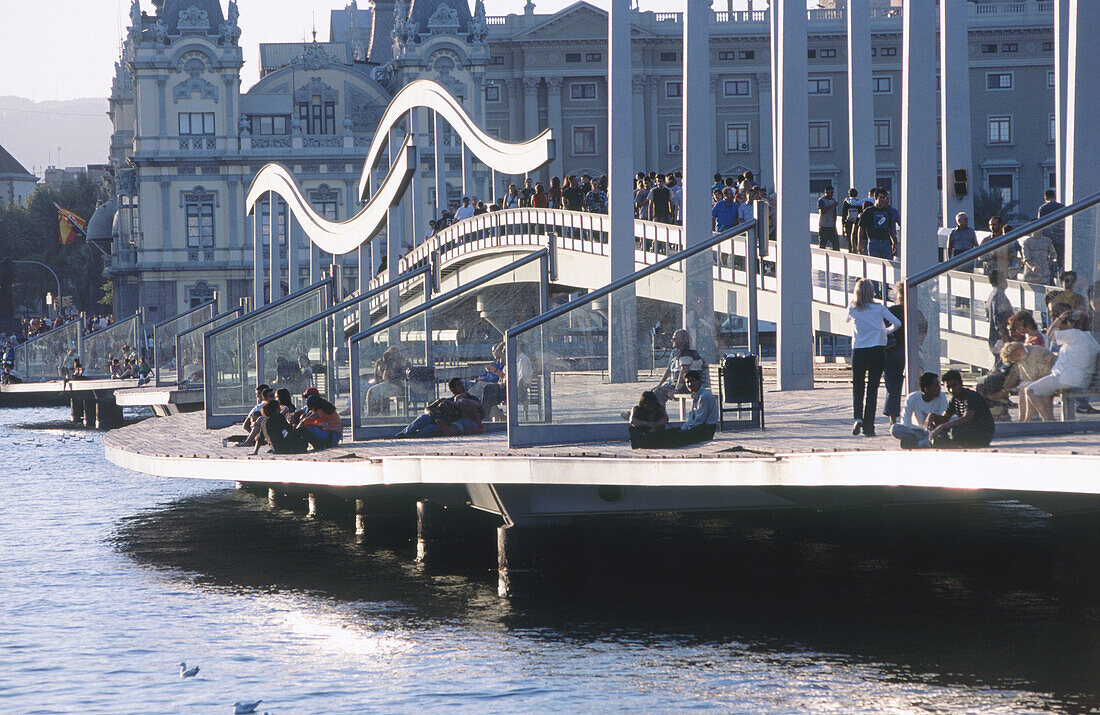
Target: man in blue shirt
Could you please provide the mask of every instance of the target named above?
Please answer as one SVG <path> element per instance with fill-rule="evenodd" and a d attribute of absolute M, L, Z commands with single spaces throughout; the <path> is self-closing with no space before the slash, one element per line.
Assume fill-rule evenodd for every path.
<path fill-rule="evenodd" d="M 966 212 L 959 212 L 956 216 L 956 221 L 957 227 L 950 232 L 947 243 L 946 250 L 947 257 L 950 258 L 972 249 L 978 245 L 976 233 L 973 228 L 969 227 L 969 220 Z"/>
<path fill-rule="evenodd" d="M 879 188 L 875 190 L 875 200 L 873 205 L 862 212 L 859 221 L 859 251 L 862 254 L 891 260 L 897 251 L 897 242 L 893 211 L 888 204 L 886 190 Z"/>
<path fill-rule="evenodd" d="M 723 200 L 716 202 L 712 208 L 712 216 L 714 220 L 715 230 L 721 232 L 732 228 L 738 224 L 739 220 L 739 212 L 740 206 L 734 201 L 734 193 L 731 188 L 727 187 L 723 189 Z"/>

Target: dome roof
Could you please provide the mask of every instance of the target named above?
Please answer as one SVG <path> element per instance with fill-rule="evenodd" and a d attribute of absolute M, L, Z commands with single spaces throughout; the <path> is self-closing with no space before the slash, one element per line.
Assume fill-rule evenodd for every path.
<path fill-rule="evenodd" d="M 111 241 L 117 212 L 116 200 L 112 198 L 98 207 L 89 221 L 86 228 L 87 240 Z"/>

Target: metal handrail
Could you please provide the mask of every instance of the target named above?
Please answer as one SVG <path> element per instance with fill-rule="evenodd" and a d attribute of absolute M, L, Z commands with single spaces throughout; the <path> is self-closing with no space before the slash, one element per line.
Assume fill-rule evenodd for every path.
<path fill-rule="evenodd" d="M 423 274 L 430 274 L 433 270 L 432 266 L 427 265 L 405 274 L 374 288 L 364 293 L 355 295 L 303 321 L 257 340 L 257 350 L 262 347 L 301 329 L 319 320 L 339 312 L 358 303 L 373 297 Z"/>
<path fill-rule="evenodd" d="M 204 334 L 204 339 L 212 337 L 218 333 L 238 325 L 247 319 L 260 315 L 319 288 L 327 284 L 333 289 L 335 288 L 334 278 L 330 276 L 304 288 L 242 315 L 238 318 L 209 332 Z"/>
<path fill-rule="evenodd" d="M 1100 203 L 1100 191 L 1086 197 L 1080 201 L 1047 214 L 997 238 L 990 239 L 976 247 L 905 279 L 906 289 L 910 289 L 966 264 L 984 255 L 1006 246 L 1029 234 L 1057 223 L 1090 207 Z"/>
<path fill-rule="evenodd" d="M 216 306 L 217 298 L 216 297 L 197 306 L 196 306 L 154 325 L 153 327 L 154 335 L 158 329 L 163 327 L 168 324 L 211 306 Z"/>
<path fill-rule="evenodd" d="M 658 262 L 638 270 L 601 288 L 594 290 L 507 330 L 506 338 L 512 338 L 541 325 L 580 306 L 593 301 L 672 265 L 710 249 L 723 242 L 755 228 L 757 221 L 751 220 L 712 237 L 706 241 L 676 253 Z"/>

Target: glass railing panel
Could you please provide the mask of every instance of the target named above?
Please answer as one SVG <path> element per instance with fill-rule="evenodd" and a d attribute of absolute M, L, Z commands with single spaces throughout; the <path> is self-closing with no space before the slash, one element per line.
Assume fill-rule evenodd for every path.
<path fill-rule="evenodd" d="M 268 335 L 300 322 L 322 311 L 330 305 L 330 282 L 325 282 L 243 317 L 239 320 L 212 332 L 208 331 L 204 337 L 204 357 L 205 399 L 208 427 L 225 426 L 245 417 L 255 402 L 255 387 L 259 384 L 256 367 L 256 342 L 258 338 Z"/>
<path fill-rule="evenodd" d="M 152 366 L 155 372 L 155 383 L 158 387 L 173 384 L 177 381 L 177 365 L 176 338 L 179 333 L 206 322 L 215 315 L 215 302 L 209 302 L 153 327 L 153 335 L 154 353 Z"/>
<path fill-rule="evenodd" d="M 81 320 L 74 320 L 69 323 L 40 335 L 16 347 L 13 371 L 17 377 L 25 382 L 40 382 L 60 379 L 63 366 L 72 367 L 79 354 L 81 335 Z"/>
<path fill-rule="evenodd" d="M 137 362 L 140 352 L 138 344 L 140 324 L 140 315 L 136 314 L 113 324 L 106 328 L 84 336 L 82 344 L 82 349 L 86 378 L 103 378 L 112 376 L 113 363 L 118 360 L 119 366 L 124 365 L 127 359 Z"/>
<path fill-rule="evenodd" d="M 515 412 L 518 444 L 546 442 L 561 443 L 628 438 L 628 414 L 646 392 L 653 392 L 675 423 L 689 413 L 692 400 L 685 384 L 688 371 L 699 370 L 704 384 L 718 394 L 717 370 L 724 355 L 745 352 L 747 344 L 745 312 L 748 305 L 747 286 L 713 279 L 715 273 L 722 276 L 721 253 L 729 264 L 737 254 L 744 256 L 745 239 L 735 235 L 732 255 L 729 238 L 693 257 L 672 261 L 618 289 L 593 299 L 577 298 L 572 308 L 514 335 L 518 395 Z"/>
<path fill-rule="evenodd" d="M 428 363 L 427 314 L 421 313 L 359 342 L 359 352 L 357 366 L 363 408 L 360 412 L 358 426 L 365 427 L 387 426 L 390 433 L 396 433 L 436 397 L 436 385 Z"/>
<path fill-rule="evenodd" d="M 178 389 L 202 389 L 204 384 L 204 369 L 203 338 L 204 332 L 215 330 L 239 318 L 243 309 L 239 308 L 210 319 L 191 328 L 184 330 L 177 334 L 176 343 L 176 353 L 179 357 L 176 370 L 176 385 Z"/>
<path fill-rule="evenodd" d="M 1100 322 L 1094 318 L 1100 305 L 1100 278 L 1095 269 L 1097 250 L 1097 206 L 1091 206 L 1051 226 L 1023 234 L 1013 245 L 988 252 L 911 288 L 921 315 L 920 327 L 908 326 L 906 340 L 919 340 L 919 364 L 911 383 L 923 372 L 942 374 L 949 369 L 959 370 L 965 383 L 985 396 L 998 423 L 1049 420 L 1095 420 L 1089 401 L 1100 403 L 1100 375 L 1096 361 L 1050 395 L 1036 395 L 1030 400 L 1021 388 L 1046 376 L 1053 365 L 1074 360 L 1074 337 L 1100 338 Z M 1048 330 L 1064 313 L 1069 315 L 1058 328 L 1070 328 L 1066 321 L 1076 321 L 1075 333 L 1065 335 L 1061 342 Z M 1005 344 L 1029 343 L 1024 351 L 1013 345 L 1005 355 Z M 1061 273 L 1064 264 L 1076 272 L 1076 278 Z M 1050 350 L 1052 355 L 1035 355 Z M 1047 383 L 1038 390 L 1046 393 Z"/>

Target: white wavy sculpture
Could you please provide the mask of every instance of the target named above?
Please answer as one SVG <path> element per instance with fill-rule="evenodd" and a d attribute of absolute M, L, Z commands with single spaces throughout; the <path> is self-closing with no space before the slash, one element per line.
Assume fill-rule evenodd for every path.
<path fill-rule="evenodd" d="M 385 178 L 360 212 L 344 222 L 329 221 L 317 214 L 308 201 L 290 171 L 280 164 L 268 164 L 261 169 L 251 184 L 246 200 L 246 213 L 252 214 L 257 203 L 269 192 L 277 194 L 287 202 L 290 211 L 310 240 L 322 250 L 334 254 L 348 253 L 375 236 L 385 223 L 387 210 L 399 202 L 419 164 L 413 136 L 407 135 Z M 502 142 L 481 131 L 444 87 L 429 80 L 416 80 L 403 88 L 392 100 L 377 127 L 364 167 L 359 186 L 360 196 L 367 196 L 371 171 L 386 145 L 389 132 L 407 112 L 419 108 L 432 109 L 454 129 L 467 149 L 490 168 L 505 174 L 521 174 L 536 170 L 552 159 L 551 131 L 547 129 L 534 138 L 522 143 Z"/>

